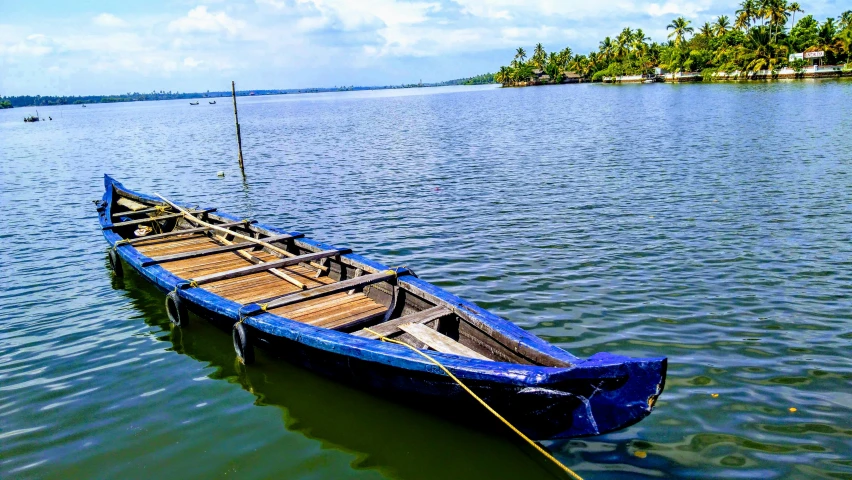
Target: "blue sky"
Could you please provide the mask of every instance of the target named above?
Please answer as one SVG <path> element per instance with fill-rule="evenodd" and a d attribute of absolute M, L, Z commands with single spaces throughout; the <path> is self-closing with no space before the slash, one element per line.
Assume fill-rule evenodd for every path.
<path fill-rule="evenodd" d="M 732 16 L 738 2 L 731 0 L 679 0 L 648 2 L 608 0 L 255 0 L 222 1 L 164 0 L 109 2 L 100 0 L 52 1 L 0 0 L 0 95 L 49 94 L 56 95 L 102 94 L 158 90 L 187 91 L 226 90 L 233 78 L 241 89 L 290 88 L 345 85 L 375 85 L 440 81 L 494 71 L 510 59 L 517 45 L 530 49 L 539 40 L 550 51 L 570 46 L 575 52 L 587 53 L 605 36 L 616 34 L 625 26 L 642 29 L 657 42 L 666 40 L 665 25 L 680 14 L 699 24 L 723 13 Z M 799 0 L 805 11 L 821 19 L 849 8 L 848 0 Z"/>

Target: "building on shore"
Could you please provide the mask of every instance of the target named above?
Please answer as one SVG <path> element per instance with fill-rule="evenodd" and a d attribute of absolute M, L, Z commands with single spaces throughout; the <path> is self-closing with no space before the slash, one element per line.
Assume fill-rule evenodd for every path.
<path fill-rule="evenodd" d="M 681 83 L 711 81 L 761 81 L 785 79 L 818 78 L 832 78 L 852 76 L 852 65 L 814 65 L 796 69 L 789 67 L 773 70 L 718 72 L 706 75 L 701 72 L 667 72 L 660 68 L 655 69 L 655 73 L 647 75 L 628 75 L 602 78 L 602 83 L 650 83 L 649 80 L 668 83 Z"/>

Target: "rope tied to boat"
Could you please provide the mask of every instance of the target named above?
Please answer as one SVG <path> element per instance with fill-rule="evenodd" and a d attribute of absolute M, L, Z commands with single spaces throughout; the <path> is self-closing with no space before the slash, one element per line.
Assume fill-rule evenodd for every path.
<path fill-rule="evenodd" d="M 241 306 L 238 310 L 238 323 L 243 323 L 245 319 L 251 316 L 252 312 L 247 313 L 243 311 L 243 308 L 249 307 L 256 304 L 248 304 Z M 266 312 L 268 307 L 269 303 L 261 303 L 257 304 L 261 311 Z"/>
<path fill-rule="evenodd" d="M 117 241 L 116 241 L 112 248 L 116 251 L 117 247 L 125 244 L 129 244 L 131 240 L 132 239 L 121 239 Z"/>
<path fill-rule="evenodd" d="M 399 271 L 402 270 L 405 275 L 410 275 L 416 278 L 419 278 L 416 273 L 412 270 L 406 265 L 401 266 L 397 266 L 393 267 L 388 271 L 394 274 L 394 278 L 398 278 L 400 276 Z"/>
<path fill-rule="evenodd" d="M 413 346 L 401 341 L 388 338 L 369 328 L 362 329 L 372 334 L 382 341 L 402 345 L 412 350 L 430 361 L 437 366 L 449 377 L 461 387 L 479 403 L 525 441 L 558 467 L 565 473 L 575 480 L 584 480 L 580 476 L 562 463 L 538 444 L 528 437 L 513 425 L 477 395 L 459 379 L 447 368 L 432 356 Z"/>
<path fill-rule="evenodd" d="M 154 207 L 155 211 L 158 215 L 165 214 L 170 207 L 165 205 L 155 205 Z"/>
<path fill-rule="evenodd" d="M 177 292 L 180 288 L 185 286 L 187 288 L 197 288 L 200 286 L 199 285 L 195 280 L 191 279 L 188 281 L 184 281 L 177 283 L 174 289 L 174 292 Z"/>

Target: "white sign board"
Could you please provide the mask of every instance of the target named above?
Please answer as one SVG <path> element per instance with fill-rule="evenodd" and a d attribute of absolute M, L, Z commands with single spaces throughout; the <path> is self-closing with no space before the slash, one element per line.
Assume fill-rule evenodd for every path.
<path fill-rule="evenodd" d="M 794 53 L 789 55 L 789 61 L 792 62 L 796 60 L 803 60 L 804 58 L 804 54 L 802 53 Z"/>
<path fill-rule="evenodd" d="M 804 54 L 804 58 L 820 58 L 825 56 L 825 52 L 823 51 L 814 51 L 810 52 L 805 52 Z"/>

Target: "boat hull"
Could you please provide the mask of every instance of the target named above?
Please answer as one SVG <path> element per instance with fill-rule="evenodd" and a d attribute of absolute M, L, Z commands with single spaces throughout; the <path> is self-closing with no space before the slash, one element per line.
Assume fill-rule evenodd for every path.
<path fill-rule="evenodd" d="M 535 349 L 561 361 L 568 366 L 552 367 L 480 360 L 429 351 L 430 355 L 450 370 L 493 408 L 531 438 L 542 440 L 603 434 L 634 424 L 649 414 L 663 389 L 667 364 L 665 358 L 632 358 L 602 353 L 581 360 L 477 306 L 416 277 L 401 277 L 399 281 L 422 295 L 457 307 L 493 333 L 513 340 L 516 350 Z M 290 362 L 327 377 L 386 396 L 414 400 L 418 403 L 441 405 L 443 410 L 457 413 L 479 407 L 463 389 L 431 362 L 406 347 L 355 336 L 343 332 L 321 328 L 264 312 L 246 317 L 246 307 L 200 288 L 176 289 L 186 282 L 158 265 L 142 266 L 150 259 L 128 245 L 115 247 L 122 260 L 163 291 L 176 291 L 192 310 L 226 328 L 243 319 L 255 344 Z M 127 189 L 109 176 L 105 176 L 105 192 L 98 212 L 102 226 L 110 224 L 112 201 L 117 191 L 152 201 L 157 199 Z M 355 254 L 348 254 L 350 259 L 383 271 L 388 267 Z M 122 237 L 108 229 L 103 231 L 106 239 L 113 247 Z M 257 224 L 268 232 L 286 234 L 284 230 Z M 304 240 L 325 250 L 337 247 L 308 240 Z M 223 219 L 240 220 L 234 216 L 217 213 Z"/>

